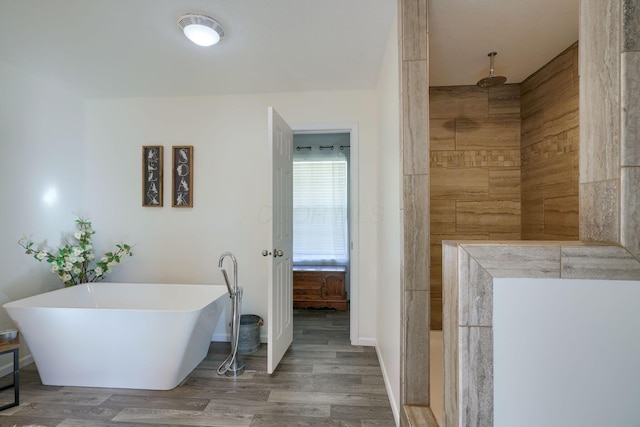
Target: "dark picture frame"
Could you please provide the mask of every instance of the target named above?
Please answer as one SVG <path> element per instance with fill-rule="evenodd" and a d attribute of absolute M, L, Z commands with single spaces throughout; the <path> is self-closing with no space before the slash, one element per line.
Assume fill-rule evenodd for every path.
<path fill-rule="evenodd" d="M 172 207 L 184 208 L 193 207 L 193 155 L 194 151 L 193 146 L 172 146 Z"/>
<path fill-rule="evenodd" d="M 163 207 L 163 161 L 164 155 L 163 150 L 163 146 L 142 146 L 142 207 Z"/>

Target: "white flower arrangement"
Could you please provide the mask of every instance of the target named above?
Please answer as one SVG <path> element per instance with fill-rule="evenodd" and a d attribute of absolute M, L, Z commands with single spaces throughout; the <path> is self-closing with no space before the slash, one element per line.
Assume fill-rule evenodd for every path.
<path fill-rule="evenodd" d="M 44 260 L 51 264 L 50 270 L 64 283 L 65 287 L 73 286 L 78 284 L 99 281 L 127 256 L 132 256 L 131 247 L 126 243 L 117 244 L 114 251 L 105 253 L 97 263 L 94 268 L 90 268 L 90 264 L 95 260 L 94 249 L 91 243 L 92 236 L 95 232 L 90 221 L 79 217 L 75 222 L 77 229 L 73 236 L 77 242 L 76 246 L 68 243 L 54 252 L 50 252 L 44 249 L 34 249 L 34 242 L 24 236 L 17 242 L 25 249 L 25 253 L 32 256 L 40 262 Z"/>

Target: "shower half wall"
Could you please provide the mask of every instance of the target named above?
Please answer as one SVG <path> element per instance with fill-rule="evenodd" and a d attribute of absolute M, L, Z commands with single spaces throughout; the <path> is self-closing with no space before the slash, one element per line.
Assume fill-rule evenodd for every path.
<path fill-rule="evenodd" d="M 442 329 L 442 240 L 578 240 L 578 46 L 576 42 L 521 83 L 484 88 L 474 86 L 430 87 L 430 233 L 431 329 Z"/>

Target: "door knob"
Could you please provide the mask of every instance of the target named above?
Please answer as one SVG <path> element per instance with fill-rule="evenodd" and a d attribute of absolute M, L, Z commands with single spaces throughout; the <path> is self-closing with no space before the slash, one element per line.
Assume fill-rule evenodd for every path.
<path fill-rule="evenodd" d="M 261 256 L 266 256 L 264 257 L 271 255 L 271 252 L 267 250 L 263 250 L 261 254 L 263 255 Z"/>
<path fill-rule="evenodd" d="M 274 257 L 282 257 L 284 254 L 285 253 L 281 250 L 277 249 L 275 250 L 274 251 Z"/>

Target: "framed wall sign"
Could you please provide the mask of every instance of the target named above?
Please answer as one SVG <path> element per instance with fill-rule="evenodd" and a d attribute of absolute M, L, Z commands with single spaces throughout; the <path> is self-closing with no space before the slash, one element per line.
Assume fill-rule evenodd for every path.
<path fill-rule="evenodd" d="M 193 207 L 193 146 L 172 146 L 172 207 Z"/>
<path fill-rule="evenodd" d="M 142 207 L 163 207 L 163 146 L 142 146 Z"/>

